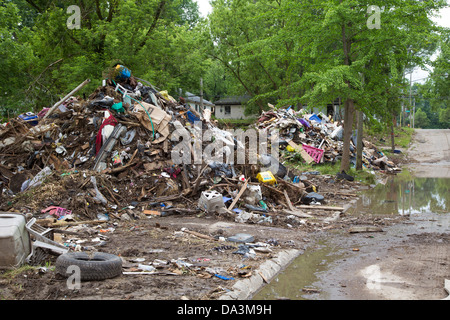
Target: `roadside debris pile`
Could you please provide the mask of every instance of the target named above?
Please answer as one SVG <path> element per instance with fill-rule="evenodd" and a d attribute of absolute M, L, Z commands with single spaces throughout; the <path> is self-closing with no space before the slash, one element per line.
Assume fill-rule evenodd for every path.
<path fill-rule="evenodd" d="M 302 181 L 270 155 L 259 155 L 260 163 L 256 165 L 235 165 L 219 161 L 210 161 L 194 152 L 200 142 L 204 147 L 211 141 L 220 141 L 227 147 L 236 148 L 237 141 L 225 131 L 217 128 L 211 120 L 207 109 L 201 115 L 185 105 L 182 98 L 178 101 L 163 91 L 157 91 L 151 84 L 147 85 L 137 81 L 133 76 L 120 74 L 109 78 L 85 100 L 74 97 L 74 91 L 52 107 L 41 110 L 38 114 L 28 113 L 12 119 L 0 126 L 0 211 L 31 213 L 39 219 L 51 218 L 58 222 L 89 221 L 129 220 L 174 214 L 220 214 L 239 222 L 272 223 L 272 215 L 291 213 L 301 216 L 295 205 L 312 201 L 305 195 L 318 190 L 306 180 Z M 175 133 L 187 132 L 188 138 L 195 137 L 199 128 L 198 123 L 214 135 L 207 141 L 198 140 L 186 141 Z M 173 159 L 174 151 L 178 155 L 186 156 L 189 161 L 176 163 Z M 277 165 L 278 170 L 269 171 L 272 165 Z"/>
<path fill-rule="evenodd" d="M 262 114 L 255 125 L 260 130 L 265 130 L 278 129 L 280 137 L 280 148 L 290 154 L 286 158 L 295 158 L 295 154 L 300 154 L 301 159 L 308 163 L 315 163 L 334 162 L 341 158 L 343 149 L 343 122 L 338 121 L 334 121 L 322 113 L 316 114 L 308 114 L 303 110 L 295 111 L 290 107 L 286 109 L 273 109 Z M 363 164 L 365 168 L 373 170 L 385 170 L 390 173 L 395 173 L 400 169 L 369 141 L 363 139 Z M 354 166 L 356 163 L 356 133 L 354 133 L 350 143 L 351 161 Z"/>

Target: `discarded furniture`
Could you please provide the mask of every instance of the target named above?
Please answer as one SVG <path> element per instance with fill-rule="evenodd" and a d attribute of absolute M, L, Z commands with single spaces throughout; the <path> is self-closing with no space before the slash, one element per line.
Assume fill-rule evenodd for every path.
<path fill-rule="evenodd" d="M 199 207 L 210 213 L 214 212 L 218 212 L 219 210 L 220 209 L 225 207 L 223 200 L 222 194 L 218 192 L 213 190 L 208 190 L 210 191 L 203 191 L 199 200 Z"/>
<path fill-rule="evenodd" d="M 6 269 L 19 267 L 26 262 L 26 258 L 30 254 L 31 248 L 29 234 L 25 228 L 26 220 L 24 215 L 15 213 L 4 212 L 0 212 L 0 269 Z"/>
<path fill-rule="evenodd" d="M 57 254 L 62 254 L 66 253 L 70 250 L 63 245 L 51 239 L 52 237 L 52 229 L 43 227 L 37 224 L 36 223 L 36 218 L 32 218 L 26 225 L 26 229 L 36 240 L 32 241 L 31 254 L 27 258 L 27 262 L 30 263 L 38 248 L 51 251 Z"/>

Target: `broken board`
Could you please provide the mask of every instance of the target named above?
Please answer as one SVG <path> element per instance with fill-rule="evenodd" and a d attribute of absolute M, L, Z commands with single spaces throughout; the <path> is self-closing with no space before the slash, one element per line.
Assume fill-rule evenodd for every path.
<path fill-rule="evenodd" d="M 298 152 L 300 153 L 302 157 L 305 161 L 308 165 L 309 164 L 315 160 L 302 148 L 302 147 L 298 145 L 294 142 L 291 140 L 290 140 L 286 142 Z"/>

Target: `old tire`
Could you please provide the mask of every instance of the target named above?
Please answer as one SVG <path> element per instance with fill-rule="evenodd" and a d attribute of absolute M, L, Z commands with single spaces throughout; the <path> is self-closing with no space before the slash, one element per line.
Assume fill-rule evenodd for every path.
<path fill-rule="evenodd" d="M 73 265 L 79 267 L 80 273 L 80 280 L 102 280 L 119 276 L 122 272 L 122 261 L 120 257 L 112 254 L 100 252 L 96 252 L 91 256 L 84 252 L 69 252 L 59 256 L 56 261 L 55 272 L 65 277 L 70 277 L 74 271 Z M 71 267 L 71 269 L 67 268 Z"/>

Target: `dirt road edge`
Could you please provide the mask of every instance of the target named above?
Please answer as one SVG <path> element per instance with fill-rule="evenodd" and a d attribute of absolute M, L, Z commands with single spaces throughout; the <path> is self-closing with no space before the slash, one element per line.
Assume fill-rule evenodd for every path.
<path fill-rule="evenodd" d="M 266 281 L 269 282 L 280 272 L 286 268 L 291 262 L 303 252 L 302 250 L 291 249 L 282 251 L 274 258 L 263 263 L 254 273 L 251 277 L 243 280 L 240 280 L 234 284 L 231 291 L 224 294 L 217 299 L 219 300 L 248 300 L 264 286 Z"/>

